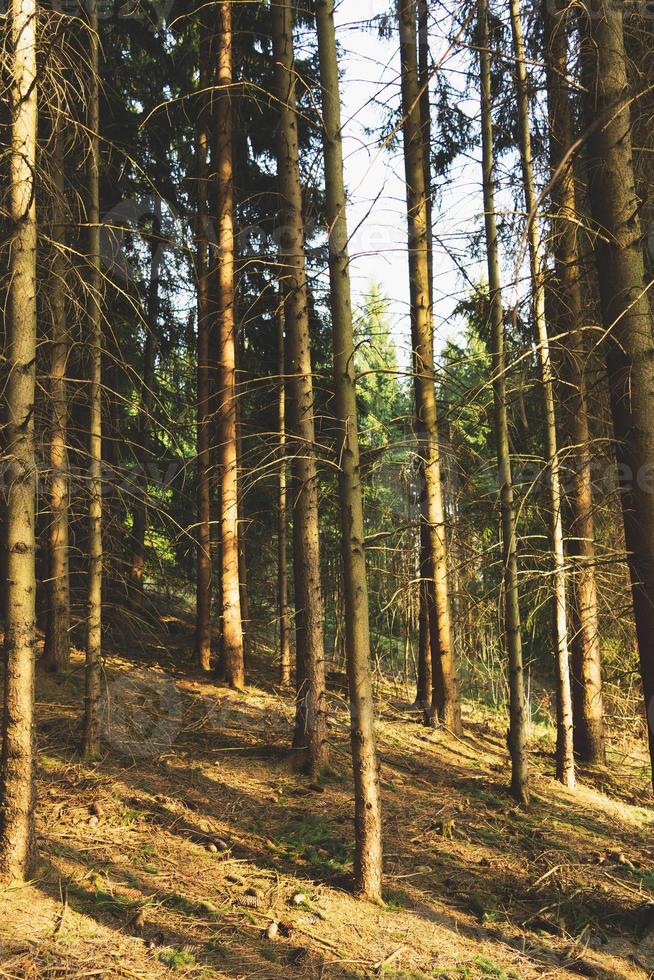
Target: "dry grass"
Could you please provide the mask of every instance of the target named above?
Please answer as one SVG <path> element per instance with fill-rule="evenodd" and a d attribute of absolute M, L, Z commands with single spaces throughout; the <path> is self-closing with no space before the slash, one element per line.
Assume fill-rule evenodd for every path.
<path fill-rule="evenodd" d="M 40 678 L 39 867 L 31 886 L 3 893 L 0 923 L 0 977 L 151 978 L 172 975 L 194 977 L 526 977 L 594 976 L 611 980 L 651 976 L 654 969 L 654 870 L 650 798 L 642 768 L 613 759 L 619 770 L 583 774 L 580 790 L 570 794 L 551 779 L 550 732 L 540 731 L 532 807 L 526 811 L 515 806 L 506 793 L 507 755 L 500 719 L 481 707 L 469 708 L 464 738 L 422 730 L 414 715 L 399 708 L 383 708 L 379 723 L 386 830 L 386 909 L 359 902 L 349 893 L 353 828 L 346 719 L 342 703 L 335 697 L 332 733 L 334 771 L 319 793 L 293 772 L 288 743 L 292 707 L 289 698 L 274 691 L 265 663 L 255 664 L 253 685 L 243 696 L 152 663 L 147 668 L 113 657 L 107 663 L 110 740 L 105 758 L 90 765 L 74 756 L 82 682 L 79 660 L 68 679 Z M 276 939 L 265 936 L 271 922 L 280 926 Z"/>

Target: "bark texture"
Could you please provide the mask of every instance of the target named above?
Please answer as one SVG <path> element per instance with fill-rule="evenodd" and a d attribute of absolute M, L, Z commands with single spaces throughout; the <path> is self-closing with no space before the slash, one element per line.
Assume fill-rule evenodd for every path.
<path fill-rule="evenodd" d="M 556 760 L 557 778 L 571 789 L 576 785 L 573 745 L 573 722 L 568 637 L 565 557 L 564 547 L 560 458 L 558 447 L 554 393 L 554 382 L 546 317 L 545 292 L 545 273 L 538 216 L 538 204 L 534 182 L 530 123 L 529 92 L 524 41 L 518 0 L 509 0 L 515 62 L 520 156 L 527 222 L 526 233 L 529 253 L 532 290 L 532 306 L 538 349 L 545 418 L 546 456 L 550 498 L 550 531 L 553 585 L 555 608 L 555 663 L 557 722 L 557 741 Z"/>
<path fill-rule="evenodd" d="M 23 881 L 27 877 L 34 854 L 34 664 L 36 635 L 35 526 L 36 472 L 34 434 L 35 373 L 37 313 L 36 292 L 36 262 L 37 230 L 34 180 L 36 164 L 37 123 L 36 50 L 37 10 L 34 0 L 11 0 L 10 25 L 13 57 L 10 70 L 11 129 L 9 219 L 12 242 L 10 254 L 8 310 L 8 374 L 6 396 L 7 560 L 3 742 L 0 766 L 0 881 Z"/>
<path fill-rule="evenodd" d="M 53 253 L 51 271 L 51 295 L 50 300 L 51 322 L 50 385 L 51 418 L 49 503 L 50 507 L 47 623 L 45 633 L 44 662 L 47 669 L 53 672 L 67 671 L 70 664 L 69 496 L 69 471 L 67 445 L 68 413 L 66 374 L 70 342 L 67 324 L 66 300 L 64 287 L 68 265 L 64 250 L 66 244 L 65 161 L 65 137 L 61 118 L 56 118 L 54 124 L 52 159 L 53 196 L 52 201 L 52 235 Z"/>
<path fill-rule="evenodd" d="M 492 338 L 492 355 L 496 437 L 502 536 L 504 620 L 509 667 L 509 747 L 512 763 L 511 791 L 520 803 L 527 804 L 529 799 L 528 744 L 528 729 L 524 680 L 517 552 L 517 533 L 511 465 L 507 406 L 505 337 L 495 203 L 494 157 L 491 88 L 491 70 L 487 0 L 479 0 L 478 11 L 479 26 L 483 179 L 486 244 Z"/>
<path fill-rule="evenodd" d="M 432 711 L 434 718 L 455 732 L 461 731 L 461 714 L 452 636 L 445 525 L 435 386 L 427 231 L 428 215 L 425 179 L 423 132 L 421 124 L 417 55 L 416 10 L 415 0 L 398 0 L 398 17 L 400 30 L 405 171 L 406 175 L 413 367 L 416 408 L 416 426 L 425 485 L 424 518 L 428 528 L 430 577 L 434 584 L 434 601 L 429 610 L 432 657 L 433 693 Z"/>
<path fill-rule="evenodd" d="M 581 16 L 583 76 L 588 92 L 585 107 L 586 125 L 589 131 L 588 146 L 589 199 L 596 228 L 596 257 L 603 320 L 606 333 L 606 355 L 626 539 L 648 731 L 650 757 L 654 765 L 654 511 L 651 476 L 654 468 L 654 349 L 651 312 L 646 287 L 638 197 L 635 190 L 631 135 L 630 90 L 626 73 L 622 9 L 607 0 L 595 0 L 588 15 Z"/>
<path fill-rule="evenodd" d="M 232 95 L 232 0 L 223 0 L 218 4 L 217 65 L 218 100 L 216 114 L 216 151 L 219 259 L 217 264 L 219 317 L 218 336 L 218 451 L 220 515 L 221 635 L 221 678 L 232 688 L 241 689 L 245 682 L 244 648 L 239 577 L 238 510 L 238 463 L 236 417 L 236 340 L 234 274 L 235 269 L 234 238 L 233 130 Z"/>
<path fill-rule="evenodd" d="M 288 599 L 287 525 L 287 477 L 286 444 L 285 325 L 282 297 L 278 314 L 278 370 L 279 378 L 278 401 L 279 468 L 278 475 L 278 566 L 277 570 L 279 633 L 280 684 L 287 687 L 291 682 L 291 658 Z"/>
<path fill-rule="evenodd" d="M 297 704 L 294 742 L 300 767 L 316 778 L 327 763 L 324 633 L 324 610 L 320 571 L 320 555 L 313 385 L 309 328 L 308 293 L 306 277 L 296 102 L 297 77 L 294 66 L 293 31 L 293 6 L 291 0 L 277 0 L 272 9 L 273 56 L 275 64 L 275 93 L 279 110 L 277 145 L 278 180 L 280 197 L 280 275 L 283 285 L 285 304 L 289 449 L 292 460 L 293 486 L 293 540 L 296 628 L 296 676 Z"/>
<path fill-rule="evenodd" d="M 545 2 L 544 12 L 551 169 L 554 183 L 551 190 L 556 299 L 558 331 L 563 337 L 569 422 L 574 479 L 571 501 L 570 539 L 569 552 L 573 559 L 572 576 L 575 629 L 571 641 L 573 686 L 574 748 L 578 757 L 586 763 L 602 763 L 605 757 L 601 659 L 598 604 L 595 571 L 595 548 L 590 440 L 586 385 L 588 350 L 584 328 L 584 305 L 582 295 L 577 203 L 572 153 L 573 129 L 567 73 L 568 51 L 566 10 L 556 16 Z"/>
<path fill-rule="evenodd" d="M 197 336 L 197 532 L 195 660 L 201 671 L 208 672 L 211 668 L 211 584 L 212 580 L 211 499 L 210 406 L 210 343 L 208 273 L 208 226 L 207 203 L 209 120 L 206 90 L 209 84 L 209 57 L 208 26 L 201 18 L 199 51 L 200 73 L 200 90 L 198 96 L 197 149 L 198 170 L 197 180 L 196 277 L 198 323 Z"/>
<path fill-rule="evenodd" d="M 89 480 L 87 614 L 85 687 L 85 705 L 81 753 L 87 758 L 98 757 L 100 750 L 100 735 L 98 709 L 100 693 L 102 641 L 102 588 L 103 566 L 102 513 L 102 353 L 103 343 L 101 298 L 99 164 L 99 55 L 98 14 L 96 0 L 89 0 L 88 10 L 90 55 L 89 99 L 88 114 L 89 150 L 87 165 L 87 195 L 86 208 L 88 229 L 87 260 L 87 313 L 89 416 L 88 470 Z"/>
<path fill-rule="evenodd" d="M 368 594 L 365 555 L 365 536 L 357 416 L 353 329 L 349 270 L 348 233 L 344 179 L 340 100 L 333 0 L 316 0 L 316 11 L 321 85 L 329 246 L 331 307 L 334 347 L 334 371 L 338 433 L 337 456 L 340 462 L 339 479 L 346 657 L 351 719 L 351 739 L 355 800 L 355 880 L 357 891 L 369 900 L 381 903 L 382 871 L 382 832 L 379 775 L 374 726 L 374 710 L 370 663 L 370 640 Z"/>

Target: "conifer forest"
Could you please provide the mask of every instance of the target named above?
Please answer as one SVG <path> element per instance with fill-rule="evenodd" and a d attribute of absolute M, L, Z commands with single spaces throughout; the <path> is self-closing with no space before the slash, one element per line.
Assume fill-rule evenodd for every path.
<path fill-rule="evenodd" d="M 2 712 L 0 716 L 0 978 L 298 978 L 601 978 L 654 978 L 654 70 L 654 2 L 629 0 L 8 0 L 0 8 L 0 555 Z"/>

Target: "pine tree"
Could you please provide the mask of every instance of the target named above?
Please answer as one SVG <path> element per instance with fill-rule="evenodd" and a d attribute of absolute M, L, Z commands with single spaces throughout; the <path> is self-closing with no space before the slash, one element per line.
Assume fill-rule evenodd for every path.
<path fill-rule="evenodd" d="M 4 703 L 0 768 L 0 879 L 5 882 L 26 879 L 34 852 L 34 671 L 36 632 L 35 522 L 36 474 L 34 435 L 35 374 L 37 333 L 36 272 L 37 224 L 35 185 L 37 136 L 37 12 L 35 0 L 11 0 L 10 19 L 12 58 L 10 64 L 11 134 L 9 219 L 12 238 L 9 273 L 8 342 L 8 375 L 6 395 L 6 471 L 7 491 L 6 524 L 7 579 L 6 592 Z"/>

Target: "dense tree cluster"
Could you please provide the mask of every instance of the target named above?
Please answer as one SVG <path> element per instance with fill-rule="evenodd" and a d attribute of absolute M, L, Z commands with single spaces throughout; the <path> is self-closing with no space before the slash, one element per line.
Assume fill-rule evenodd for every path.
<path fill-rule="evenodd" d="M 631 713 L 654 753 L 649 711 L 654 692 L 654 393 L 651 296 L 651 16 L 606 0 L 551 0 L 525 11 L 517 0 L 440 3 L 404 0 L 358 27 L 398 42 L 397 97 L 385 98 L 383 131 L 370 133 L 382 153 L 401 143 L 404 163 L 411 354 L 404 362 L 384 286 L 372 281 L 362 303 L 353 298 L 338 47 L 333 0 L 123 5 L 12 0 L 2 19 L 2 286 L 4 707 L 0 772 L 0 878 L 25 879 L 34 855 L 34 684 L 38 636 L 45 640 L 37 669 L 65 673 L 81 649 L 86 670 L 78 749 L 88 760 L 102 756 L 101 696 L 103 651 L 145 631 L 172 605 L 195 619 L 195 643 L 186 666 L 242 691 L 255 652 L 274 660 L 281 688 L 294 687 L 293 761 L 314 785 L 329 767 L 328 682 L 344 669 L 350 709 L 358 892 L 379 903 L 382 893 L 382 820 L 375 735 L 375 678 L 401 686 L 423 724 L 462 734 L 462 701 L 486 700 L 507 713 L 512 795 L 529 804 L 530 727 L 551 702 L 556 722 L 556 777 L 574 790 L 577 765 L 605 765 L 612 732 Z M 480 212 L 451 253 L 463 285 L 446 342 L 435 329 L 439 303 L 434 286 L 440 254 L 439 202 L 461 160 L 479 169 Z"/>

